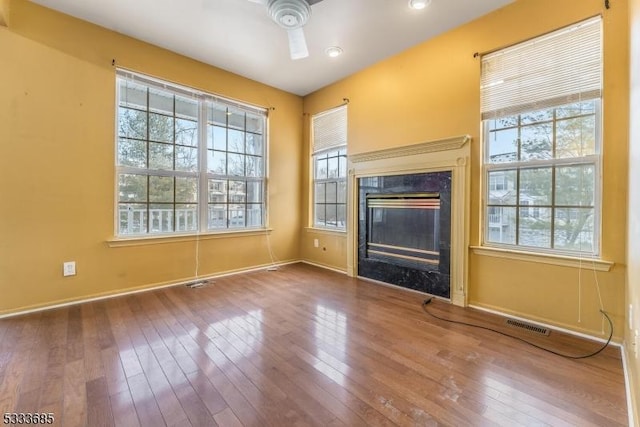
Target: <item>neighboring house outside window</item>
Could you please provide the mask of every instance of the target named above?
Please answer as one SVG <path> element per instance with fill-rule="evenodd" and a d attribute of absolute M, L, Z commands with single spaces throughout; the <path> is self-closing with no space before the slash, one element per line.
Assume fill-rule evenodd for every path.
<path fill-rule="evenodd" d="M 264 170 L 266 127 L 266 110 L 244 105 L 168 83 L 119 70 L 117 78 L 117 118 L 116 164 L 117 186 L 116 235 L 123 236 L 162 234 L 183 234 L 222 230 L 264 227 L 265 174 Z"/>
<path fill-rule="evenodd" d="M 482 59 L 482 109 L 484 136 L 485 210 L 484 244 L 530 251 L 599 255 L 599 245 L 601 138 L 601 98 L 602 76 L 601 19 L 594 18 L 530 41 L 486 55 Z"/>
<path fill-rule="evenodd" d="M 313 163 L 313 227 L 341 230 L 346 230 L 347 168 L 347 106 L 343 106 L 314 115 L 312 119 Z"/>

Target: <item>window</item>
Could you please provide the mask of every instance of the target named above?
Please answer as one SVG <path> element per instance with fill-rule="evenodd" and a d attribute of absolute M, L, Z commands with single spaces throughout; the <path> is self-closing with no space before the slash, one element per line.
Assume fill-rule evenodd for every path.
<path fill-rule="evenodd" d="M 118 193 L 117 198 L 117 236 L 177 233 L 190 233 L 220 230 L 264 227 L 264 208 L 265 176 L 264 172 L 266 111 L 237 103 L 119 70 L 117 78 L 117 148 L 116 165 Z"/>
<path fill-rule="evenodd" d="M 346 229 L 347 167 L 347 111 L 346 106 L 342 106 L 316 115 L 312 118 L 313 138 L 313 185 L 314 203 L 313 214 L 315 227 L 328 228 L 342 230 Z"/>
<path fill-rule="evenodd" d="M 484 244 L 531 251 L 599 255 L 599 245 L 601 134 L 601 88 L 602 84 L 601 19 L 594 18 L 512 47 L 483 56 L 481 92 L 484 140 L 485 206 Z"/>

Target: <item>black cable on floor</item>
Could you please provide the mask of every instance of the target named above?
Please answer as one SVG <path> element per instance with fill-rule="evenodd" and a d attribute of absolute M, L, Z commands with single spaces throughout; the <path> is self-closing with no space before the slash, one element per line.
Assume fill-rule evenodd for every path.
<path fill-rule="evenodd" d="M 422 307 L 423 311 L 433 317 L 439 320 L 486 330 L 514 339 L 521 341 L 534 347 L 565 358 L 572 359 L 582 359 L 592 357 L 603 351 L 609 344 L 612 338 L 613 332 L 613 324 L 610 318 L 604 310 L 599 310 L 608 321 L 610 328 L 609 336 L 605 344 L 596 351 L 589 354 L 576 356 L 564 354 L 538 345 L 521 338 L 498 330 L 483 326 L 455 320 L 444 318 L 434 314 L 429 311 L 426 306 L 432 302 L 433 297 L 423 300 Z"/>

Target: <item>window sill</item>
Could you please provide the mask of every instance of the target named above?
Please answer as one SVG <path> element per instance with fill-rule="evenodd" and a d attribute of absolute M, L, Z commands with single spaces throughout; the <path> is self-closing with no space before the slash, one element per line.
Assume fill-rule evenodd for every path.
<path fill-rule="evenodd" d="M 477 255 L 488 256 L 540 263 L 562 266 L 577 268 L 592 269 L 605 272 L 610 271 L 614 264 L 613 262 L 600 259 L 595 259 L 587 257 L 583 258 L 552 254 L 536 253 L 506 249 L 482 246 L 470 246 L 472 252 Z"/>
<path fill-rule="evenodd" d="M 331 235 L 342 236 L 346 236 L 348 230 L 323 228 L 315 227 L 305 227 L 305 231 L 320 234 Z"/>
<path fill-rule="evenodd" d="M 200 240 L 206 240 L 226 238 L 253 236 L 271 234 L 272 228 L 265 228 L 263 229 L 254 229 L 233 231 L 215 232 L 196 234 L 162 235 L 143 236 L 112 238 L 106 241 L 107 245 L 114 248 L 120 247 L 141 246 L 171 243 L 186 242 Z"/>

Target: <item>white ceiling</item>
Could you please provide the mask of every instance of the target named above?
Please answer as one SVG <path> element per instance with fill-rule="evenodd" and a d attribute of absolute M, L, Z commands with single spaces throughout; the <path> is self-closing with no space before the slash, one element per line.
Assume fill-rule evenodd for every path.
<path fill-rule="evenodd" d="M 423 10 L 413 10 L 408 7 L 408 0 L 324 0 L 312 6 L 312 15 L 304 28 L 310 57 L 294 61 L 289 58 L 287 33 L 270 19 L 264 5 L 247 0 L 31 0 L 36 3 L 82 19 L 283 90 L 299 95 L 305 95 L 430 38 L 516 0 L 433 0 L 430 6 Z M 328 46 L 340 46 L 345 52 L 337 58 L 328 58 L 323 52 Z"/>

